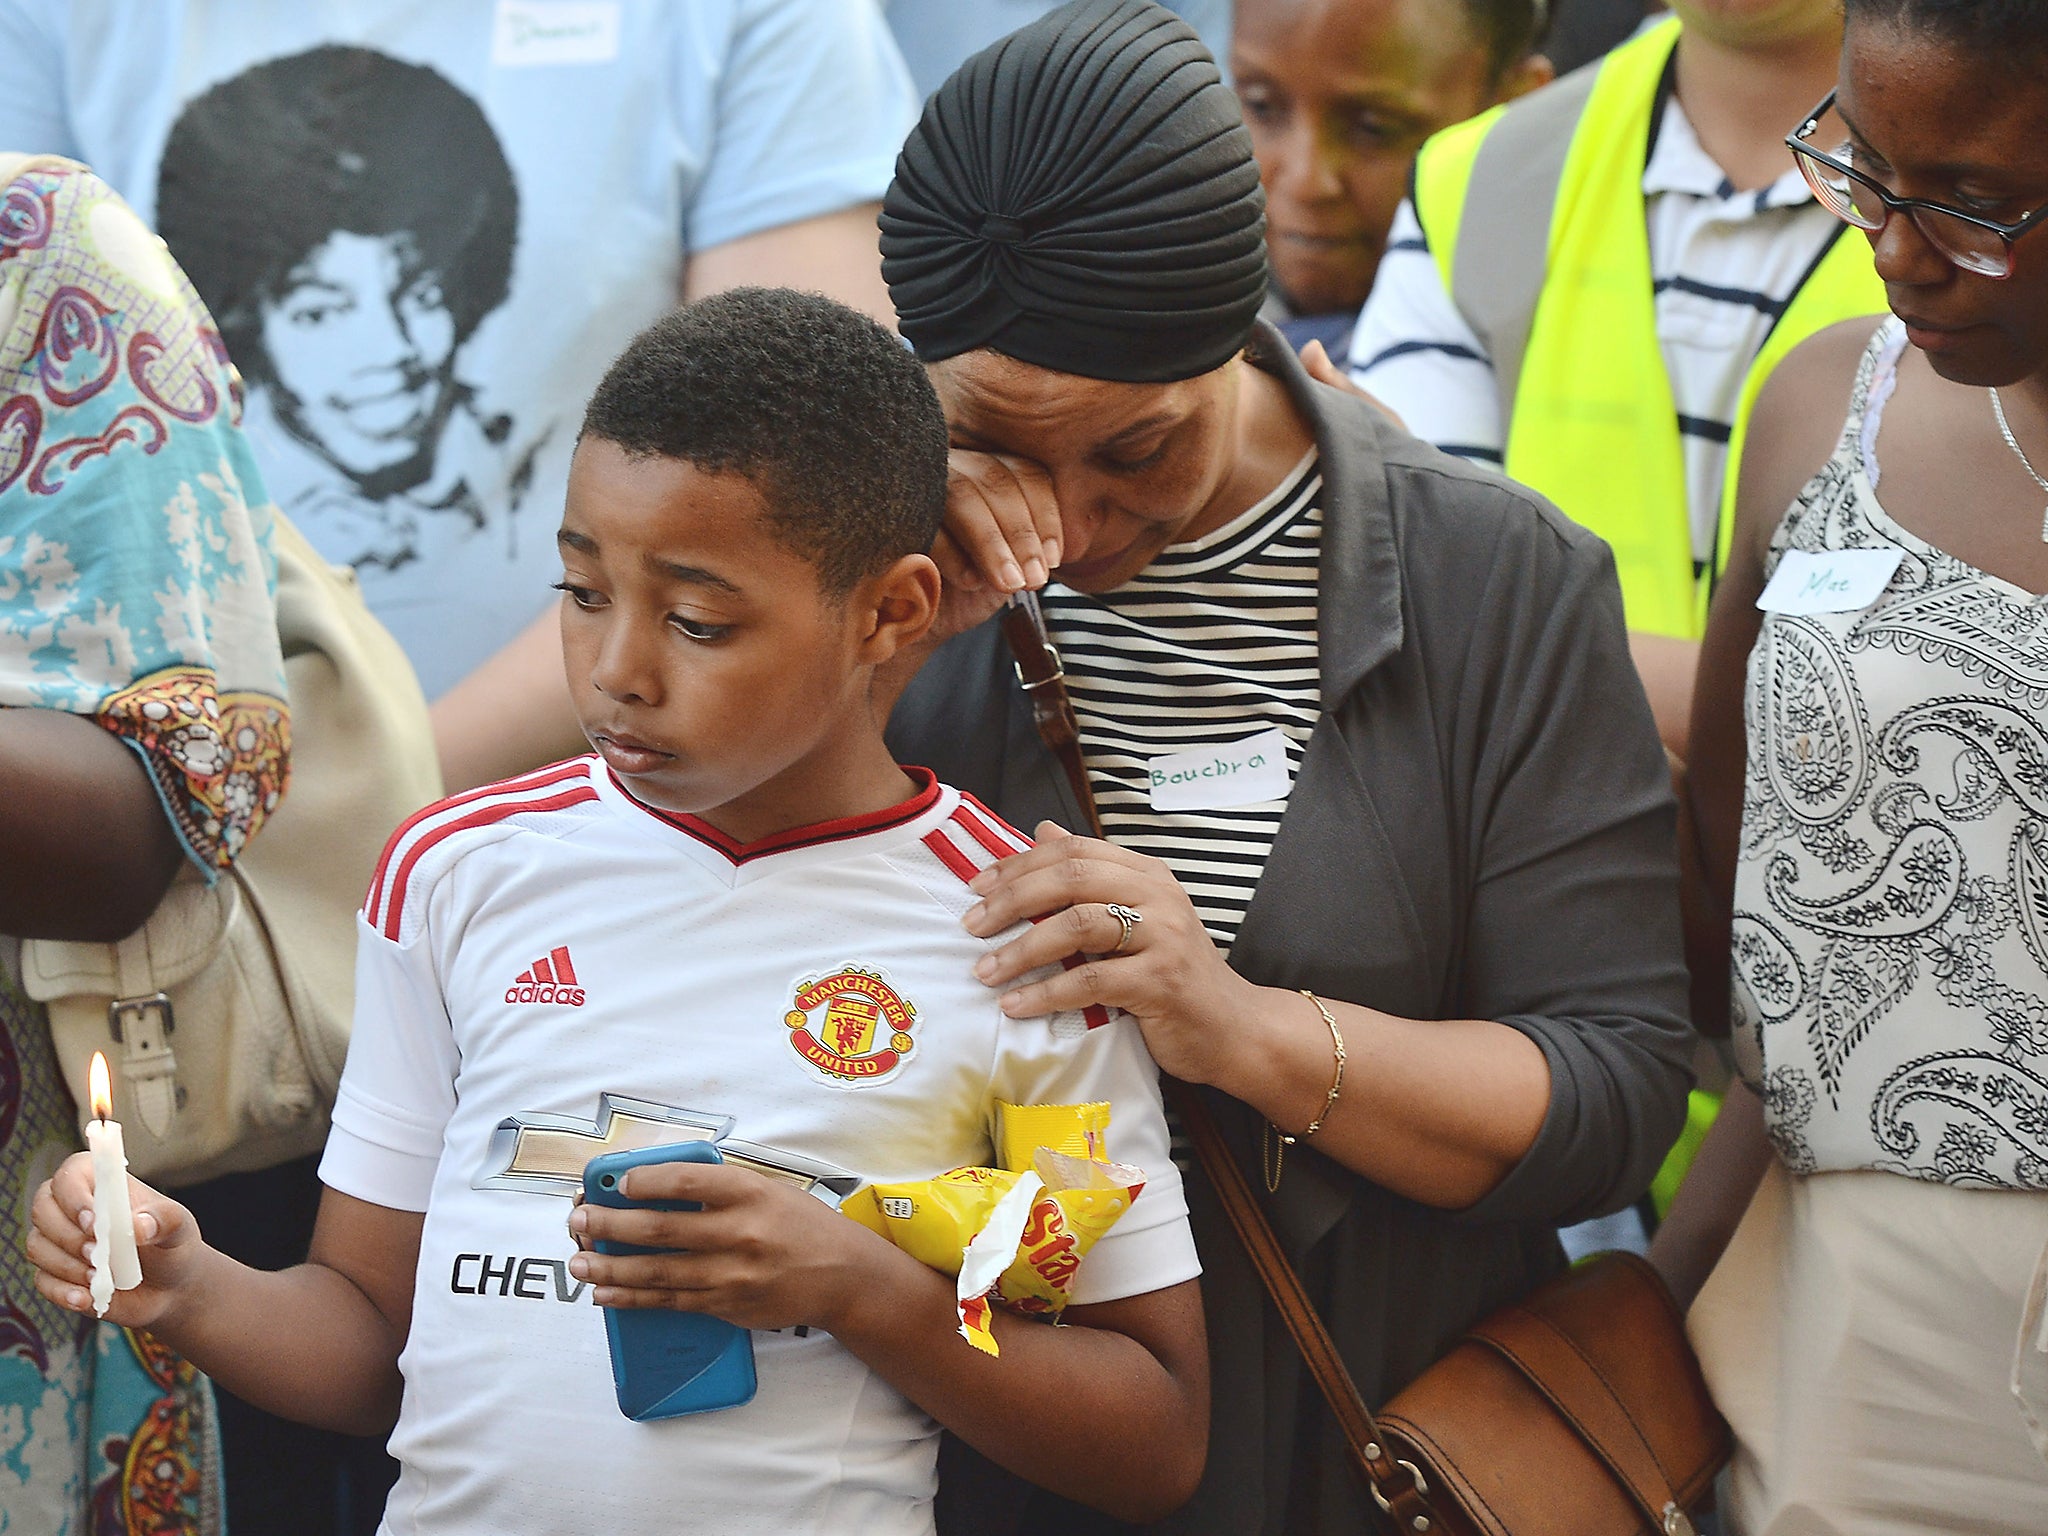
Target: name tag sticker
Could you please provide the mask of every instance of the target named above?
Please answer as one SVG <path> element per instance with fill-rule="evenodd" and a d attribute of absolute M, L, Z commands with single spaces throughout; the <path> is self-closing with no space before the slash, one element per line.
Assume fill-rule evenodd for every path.
<path fill-rule="evenodd" d="M 493 29 L 492 64 L 501 68 L 607 63 L 619 56 L 621 9 L 618 0 L 497 0 Z"/>
<path fill-rule="evenodd" d="M 1162 812 L 1227 808 L 1286 799 L 1292 784 L 1285 735 L 1275 727 L 1237 743 L 1153 758 L 1149 763 L 1151 805 Z"/>
<path fill-rule="evenodd" d="M 1868 607 L 1882 593 L 1904 557 L 1904 550 L 1856 549 L 1825 552 L 1787 550 L 1755 606 L 1765 612 L 1801 615 L 1853 612 Z"/>

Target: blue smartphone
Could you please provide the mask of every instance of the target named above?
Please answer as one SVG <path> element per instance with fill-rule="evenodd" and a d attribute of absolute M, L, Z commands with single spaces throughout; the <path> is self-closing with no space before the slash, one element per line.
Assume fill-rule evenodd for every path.
<path fill-rule="evenodd" d="M 630 1419 L 643 1422 L 734 1407 L 750 1401 L 757 1388 L 751 1333 L 718 1317 L 665 1310 L 625 1310 L 606 1308 L 604 1312 L 616 1395 L 621 1412 Z M 603 1154 L 589 1161 L 584 1172 L 585 1202 L 612 1208 L 693 1211 L 702 1208 L 692 1201 L 647 1201 L 628 1199 L 618 1187 L 624 1174 L 634 1167 L 671 1162 L 722 1163 L 723 1159 L 713 1142 L 698 1140 Z M 663 1251 L 602 1240 L 594 1245 L 602 1255 L 632 1255 Z"/>

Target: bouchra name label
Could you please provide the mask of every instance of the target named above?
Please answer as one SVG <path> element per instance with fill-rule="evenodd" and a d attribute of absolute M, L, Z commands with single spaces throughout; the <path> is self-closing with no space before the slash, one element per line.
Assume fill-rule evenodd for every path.
<path fill-rule="evenodd" d="M 1286 736 L 1275 727 L 1238 742 L 1152 758 L 1148 766 L 1152 808 L 1162 812 L 1220 809 L 1284 800 L 1290 791 L 1292 774 Z"/>

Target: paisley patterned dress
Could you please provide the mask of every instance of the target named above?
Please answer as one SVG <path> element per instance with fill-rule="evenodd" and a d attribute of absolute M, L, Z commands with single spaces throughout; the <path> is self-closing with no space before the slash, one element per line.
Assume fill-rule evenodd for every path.
<path fill-rule="evenodd" d="M 1868 607 L 1830 614 L 1766 613 L 1748 666 L 1746 793 L 1734 899 L 1733 998 L 1737 1067 L 1760 1095 L 1778 1162 L 1694 1312 L 1694 1338 L 1737 1435 L 1732 1529 L 1748 1532 L 2048 1531 L 2048 1466 L 2030 1439 L 2027 1401 L 2048 1369 L 2021 1317 L 2048 1231 L 2048 601 L 1953 558 L 1891 520 L 1879 500 L 1875 442 L 1906 337 L 1888 320 L 1866 352 L 1838 449 L 1792 505 L 1772 542 L 1767 575 L 1789 550 L 1897 552 L 1897 571 Z"/>
<path fill-rule="evenodd" d="M 1856 411 L 1841 449 L 1790 509 L 1772 544 L 1771 567 L 1786 550 L 1899 549 L 1898 571 L 1873 605 L 1850 613 L 1766 616 L 1750 661 L 1746 701 L 1749 759 L 1735 899 L 1734 999 L 1746 1075 L 1763 1091 L 1773 1141 L 1789 1169 L 1802 1173 L 1866 1167 L 1959 1187 L 2048 1191 L 2048 601 L 1949 557 L 1890 520 L 1875 496 L 1865 411 Z M 1883 390 L 1903 335 L 1890 326 L 1866 360 L 1858 401 Z"/>

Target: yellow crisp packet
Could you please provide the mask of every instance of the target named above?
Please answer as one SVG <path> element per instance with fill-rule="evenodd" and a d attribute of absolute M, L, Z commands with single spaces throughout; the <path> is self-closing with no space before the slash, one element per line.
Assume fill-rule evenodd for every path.
<path fill-rule="evenodd" d="M 1004 1103 L 998 1105 L 997 1136 L 998 1167 L 1019 1172 L 1032 1170 L 1037 1153 L 1042 1148 L 1079 1157 L 1107 1159 L 1106 1140 L 1112 1107 L 1106 1102 L 1071 1105 L 1037 1105 L 1021 1106 Z"/>
<path fill-rule="evenodd" d="M 1000 1107 L 1001 1155 L 1025 1163 L 1023 1168 L 960 1168 L 928 1180 L 866 1186 L 842 1204 L 842 1210 L 932 1268 L 956 1276 L 962 1336 L 989 1355 L 1000 1353 L 989 1327 L 989 1300 L 1026 1314 L 1053 1317 L 1066 1306 L 1081 1259 L 1144 1188 L 1141 1170 L 1107 1162 L 1101 1155 L 1109 1108 L 1103 1105 Z M 1046 1137 L 1027 1158 L 1022 1150 L 1033 1136 Z"/>
<path fill-rule="evenodd" d="M 1015 1246 L 1013 1261 L 1004 1268 L 995 1286 L 996 1298 L 1015 1311 L 1054 1316 L 1066 1306 L 1081 1258 L 1130 1206 L 1144 1186 L 1144 1174 L 1136 1168 L 1040 1149 L 1033 1170 L 1044 1187 Z"/>
<path fill-rule="evenodd" d="M 1019 1175 L 1003 1170 L 965 1166 L 927 1180 L 867 1185 L 842 1201 L 841 1212 L 869 1227 L 927 1266 L 948 1274 L 957 1274 L 969 1241 L 985 1226 L 998 1201 L 1014 1187 Z"/>

